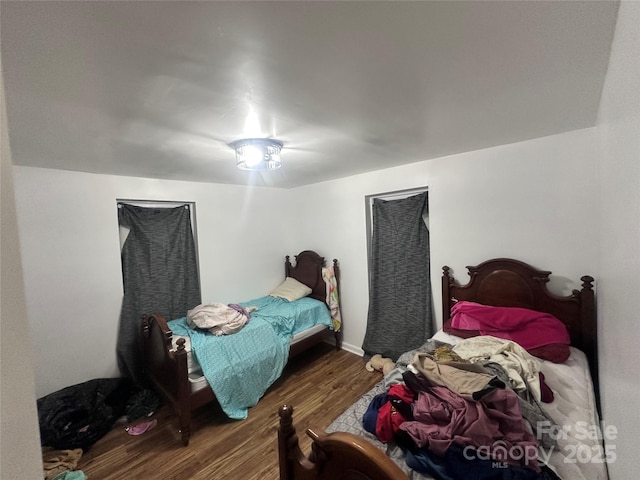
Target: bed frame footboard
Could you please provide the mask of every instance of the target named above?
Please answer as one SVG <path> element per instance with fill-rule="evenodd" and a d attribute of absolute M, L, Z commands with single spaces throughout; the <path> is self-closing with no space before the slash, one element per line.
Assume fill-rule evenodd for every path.
<path fill-rule="evenodd" d="M 169 328 L 165 319 L 161 314 L 142 315 L 142 342 L 143 370 L 155 389 L 169 402 L 179 418 L 179 427 L 183 444 L 188 446 L 191 430 L 191 410 L 195 408 L 188 379 L 187 358 L 184 339 L 177 339 L 177 347 L 174 351 L 172 345 L 173 339 L 172 332 Z M 204 402 L 206 403 L 214 398 L 211 393 Z"/>
<path fill-rule="evenodd" d="M 366 440 L 346 432 L 336 432 L 328 434 L 318 429 L 317 433 L 309 429 L 305 432 L 313 439 L 312 450 L 308 457 L 304 455 L 299 446 L 298 439 L 293 423 L 293 406 L 283 405 L 279 410 L 280 422 L 278 432 L 278 437 L 280 480 L 408 480 L 406 476 L 398 466 L 383 452 Z"/>

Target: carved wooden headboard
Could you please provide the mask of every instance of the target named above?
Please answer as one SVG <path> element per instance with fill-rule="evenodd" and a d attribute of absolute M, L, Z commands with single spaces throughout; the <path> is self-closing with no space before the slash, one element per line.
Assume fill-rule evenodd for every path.
<path fill-rule="evenodd" d="M 590 276 L 582 276 L 582 289 L 574 290 L 569 296 L 559 296 L 552 293 L 546 288 L 551 272 L 538 270 L 521 261 L 505 258 L 496 258 L 482 263 L 476 266 L 467 266 L 470 281 L 465 285 L 459 285 L 454 279 L 448 266 L 443 266 L 442 291 L 443 323 L 450 318 L 451 307 L 458 301 L 470 301 L 487 305 L 509 307 L 523 307 L 552 314 L 566 325 L 573 345 L 583 351 L 587 357 L 594 386 L 598 409 L 600 404 L 599 395 L 597 345 L 597 331 L 595 301 L 593 286 L 594 279 Z"/>
<path fill-rule="evenodd" d="M 310 250 L 306 250 L 295 256 L 295 267 L 290 261 L 290 257 L 286 255 L 285 264 L 285 276 L 294 278 L 312 289 L 310 297 L 324 302 L 326 301 L 326 286 L 322 274 L 322 270 L 325 265 L 325 258 Z M 336 279 L 339 282 L 339 268 L 338 261 L 333 259 L 333 266 Z"/>

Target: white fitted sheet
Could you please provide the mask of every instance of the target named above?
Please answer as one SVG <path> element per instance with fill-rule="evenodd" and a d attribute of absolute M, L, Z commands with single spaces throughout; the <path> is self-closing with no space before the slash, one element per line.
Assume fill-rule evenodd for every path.
<path fill-rule="evenodd" d="M 606 455 L 615 455 L 615 438 L 610 438 L 609 445 L 605 447 L 602 441 L 599 420 L 595 404 L 595 394 L 586 356 L 582 351 L 571 347 L 571 355 L 567 361 L 561 364 L 557 364 L 547 361 L 542 361 L 541 371 L 545 374 L 545 381 L 554 393 L 554 402 L 541 404 L 544 412 L 558 424 L 563 426 L 562 432 L 557 431 L 557 448 L 551 455 L 551 465 L 559 476 L 564 479 L 604 480 L 608 478 L 605 461 Z M 605 434 L 612 436 L 612 432 L 607 432 L 605 427 Z"/>

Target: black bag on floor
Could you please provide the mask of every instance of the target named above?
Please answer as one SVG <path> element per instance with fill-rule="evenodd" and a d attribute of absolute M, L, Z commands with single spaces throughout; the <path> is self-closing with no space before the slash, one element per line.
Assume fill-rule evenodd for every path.
<path fill-rule="evenodd" d="M 108 432 L 119 417 L 123 415 L 128 400 L 132 390 L 131 382 L 127 379 L 117 378 L 96 379 L 68 387 L 45 396 L 37 400 L 41 442 L 42 446 L 49 446 L 59 449 L 68 449 L 81 448 L 85 451 Z"/>

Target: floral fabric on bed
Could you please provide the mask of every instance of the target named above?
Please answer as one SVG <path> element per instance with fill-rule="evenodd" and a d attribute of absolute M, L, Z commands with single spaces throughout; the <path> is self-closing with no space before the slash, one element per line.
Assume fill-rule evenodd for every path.
<path fill-rule="evenodd" d="M 339 295 L 337 281 L 333 267 L 322 268 L 323 281 L 325 281 L 326 289 L 326 303 L 329 307 L 331 313 L 332 327 L 335 332 L 339 332 L 341 329 L 341 314 L 339 304 Z"/>

